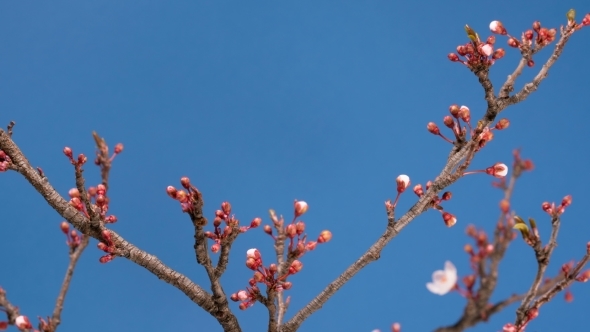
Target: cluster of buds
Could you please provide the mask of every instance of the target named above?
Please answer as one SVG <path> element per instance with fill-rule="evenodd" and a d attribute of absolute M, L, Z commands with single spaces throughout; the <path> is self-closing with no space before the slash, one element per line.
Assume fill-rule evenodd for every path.
<path fill-rule="evenodd" d="M 231 215 L 231 204 L 228 202 L 223 202 L 220 209 L 215 212 L 215 216 L 213 224 L 214 226 L 214 231 L 212 232 L 208 231 L 204 233 L 206 237 L 214 241 L 214 243 L 211 247 L 212 253 L 217 253 L 221 248 L 221 242 L 232 233 L 233 228 L 239 225 L 239 220 L 233 215 Z M 241 233 L 248 231 L 249 229 L 258 227 L 261 223 L 262 219 L 257 217 L 252 220 L 249 226 L 242 226 L 239 228 Z M 221 228 L 222 221 L 225 221 L 225 227 Z"/>
<path fill-rule="evenodd" d="M 442 202 L 450 200 L 452 197 L 452 192 L 446 191 L 439 197 L 438 195 L 433 198 L 430 205 L 433 208 L 440 212 L 442 216 L 444 222 L 447 227 L 451 227 L 455 225 L 458 219 L 452 214 L 443 210 L 445 209 L 441 206 Z M 424 189 L 421 184 L 418 184 L 413 187 L 413 192 L 420 198 L 425 194 Z M 425 186 L 426 192 L 432 186 L 432 182 L 428 180 Z"/>
<path fill-rule="evenodd" d="M 294 217 L 290 224 L 285 225 L 282 215 L 279 219 L 274 210 L 269 210 L 270 217 L 275 227 L 289 239 L 288 252 L 287 251 L 288 257 L 302 257 L 306 252 L 314 250 L 318 244 L 329 242 L 332 237 L 332 233 L 328 230 L 323 230 L 319 235 L 315 241 L 307 241 L 307 234 L 305 234 L 306 225 L 302 220 L 296 220 L 308 210 L 308 204 L 303 201 L 299 201 L 295 200 L 294 205 Z M 278 240 L 273 234 L 272 226 L 266 224 L 263 228 L 264 232 L 268 234 L 276 241 Z"/>
<path fill-rule="evenodd" d="M 498 48 L 494 50 L 495 36 L 491 35 L 484 41 L 482 41 L 477 33 L 466 24 L 465 30 L 470 40 L 467 44 L 457 46 L 456 53 L 447 54 L 450 61 L 462 63 L 472 70 L 488 69 L 495 61 L 504 57 L 505 53 L 504 48 Z M 506 35 L 506 31 L 499 21 L 494 21 L 489 25 L 492 32 Z"/>
<path fill-rule="evenodd" d="M 106 255 L 100 257 L 99 260 L 100 263 L 107 263 L 113 260 L 116 256 L 116 249 L 115 245 L 112 240 L 110 231 L 105 228 L 102 232 L 103 241 L 99 242 L 97 245 L 98 248 L 106 253 Z"/>
<path fill-rule="evenodd" d="M 263 264 L 261 254 L 256 248 L 247 250 L 246 261 L 246 266 L 250 269 L 254 271 L 254 275 L 249 281 L 249 286 L 245 290 L 241 290 L 231 295 L 231 299 L 236 302 L 240 301 L 239 309 L 243 310 L 249 308 L 254 304 L 259 296 L 261 296 L 260 289 L 257 284 L 260 283 L 266 285 L 267 289 L 279 292 L 292 288 L 292 283 L 286 280 L 289 275 L 293 275 L 297 273 L 302 269 L 303 265 L 299 260 L 292 260 L 286 272 L 282 275 L 278 275 L 278 266 L 274 263 L 266 267 Z"/>
<path fill-rule="evenodd" d="M 8 170 L 9 164 L 11 161 L 10 157 L 2 150 L 0 150 L 0 172 L 4 172 Z"/>
<path fill-rule="evenodd" d="M 70 232 L 69 228 L 69 224 L 65 221 L 61 221 L 60 228 L 62 232 L 66 235 L 66 244 L 73 250 L 74 250 L 80 245 L 81 241 L 81 237 L 77 234 L 76 230 L 72 229 Z"/>
<path fill-rule="evenodd" d="M 470 264 L 473 270 L 477 272 L 477 266 L 481 261 L 485 259 L 494 252 L 494 245 L 489 242 L 487 234 L 484 230 L 477 230 L 474 225 L 471 224 L 466 227 L 466 235 L 473 239 L 474 245 L 469 244 L 469 243 L 464 246 L 464 251 L 469 255 L 470 259 Z M 471 287 L 466 282 L 466 286 Z"/>
<path fill-rule="evenodd" d="M 470 109 L 464 105 L 460 106 L 455 103 L 448 108 L 451 115 L 444 116 L 443 120 L 443 124 L 453 132 L 456 142 L 461 142 L 466 140 L 467 136 L 467 128 L 461 125 L 461 120 L 465 123 L 469 129 L 470 134 L 473 139 L 474 133 L 471 123 Z M 493 126 L 482 128 L 478 128 L 480 131 L 477 137 L 478 146 L 477 150 L 483 148 L 487 143 L 493 139 L 493 130 L 502 130 L 508 128 L 510 124 L 508 119 L 504 118 L 500 120 Z M 429 122 L 427 125 L 427 130 L 434 135 L 439 136 L 449 143 L 454 144 L 454 141 L 448 138 L 442 134 L 437 124 L 433 122 Z"/>
<path fill-rule="evenodd" d="M 193 211 L 193 203 L 200 199 L 200 193 L 197 188 L 192 185 L 188 177 L 182 177 L 180 181 L 182 186 L 187 190 L 178 190 L 172 186 L 168 186 L 166 189 L 168 196 L 180 202 L 182 211 L 186 213 Z"/>
<path fill-rule="evenodd" d="M 106 187 L 104 184 L 100 184 L 95 187 L 89 187 L 87 191 L 87 198 L 90 202 L 94 211 L 98 212 L 100 217 L 103 222 L 108 223 L 113 223 L 117 221 L 116 216 L 112 215 L 106 216 L 109 206 L 109 199 L 106 195 Z M 77 188 L 73 188 L 69 190 L 68 194 L 70 198 L 69 204 L 76 209 L 82 213 L 87 217 L 89 217 L 88 211 L 86 211 L 86 208 L 81 198 L 81 194 Z"/>
<path fill-rule="evenodd" d="M 73 152 L 71 148 L 66 146 L 63 150 L 64 155 L 69 158 L 70 163 L 76 167 L 78 169 L 87 162 L 87 157 L 83 154 L 79 154 L 76 160 L 73 157 Z"/>
<path fill-rule="evenodd" d="M 561 202 L 558 206 L 553 202 L 554 203 L 544 202 L 542 204 L 542 209 L 552 217 L 561 215 L 565 212 L 565 208 L 572 204 L 572 196 L 568 195 L 563 198 Z"/>

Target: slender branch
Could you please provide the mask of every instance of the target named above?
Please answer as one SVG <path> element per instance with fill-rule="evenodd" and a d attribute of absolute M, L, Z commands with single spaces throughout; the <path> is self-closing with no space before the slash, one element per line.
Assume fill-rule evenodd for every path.
<path fill-rule="evenodd" d="M 499 262 L 501 261 L 512 239 L 512 230 L 505 221 L 510 216 L 502 212 L 498 219 L 497 226 L 494 232 L 494 242 L 493 240 L 494 251 L 484 259 L 480 260 L 477 265 L 477 275 L 480 279 L 480 285 L 474 295 L 467 298 L 467 302 L 462 315 L 456 323 L 452 325 L 438 328 L 435 332 L 460 332 L 485 320 L 490 316 L 523 296 L 513 296 L 490 307 L 489 301 L 496 287 L 497 283 Z M 503 200 L 509 202 L 514 191 L 515 183 L 522 173 L 523 167 L 519 157 L 515 159 L 510 179 L 507 185 L 503 182 L 501 183 L 504 194 Z"/>
<path fill-rule="evenodd" d="M 533 92 L 537 90 L 542 80 L 546 78 L 549 70 L 559 57 L 561 54 L 567 42 L 571 36 L 576 30 L 568 24 L 565 28 L 561 27 L 561 36 L 549 58 L 531 82 L 525 84 L 521 90 L 512 96 L 501 99 L 501 102 L 507 106 L 518 103 L 524 100 Z M 504 86 L 509 87 L 512 82 L 510 76 Z"/>
<path fill-rule="evenodd" d="M 548 302 L 556 295 L 561 291 L 567 288 L 576 278 L 581 271 L 582 268 L 587 264 L 590 259 L 590 252 L 587 252 L 570 273 L 559 282 L 554 285 L 551 289 L 537 299 L 531 306 L 531 308 L 540 308 L 544 304 Z"/>
<path fill-rule="evenodd" d="M 220 257 L 220 263 L 217 268 L 213 267 L 209 254 L 207 244 L 207 238 L 204 232 L 204 227 L 207 223 L 207 219 L 204 217 L 202 209 L 204 202 L 201 193 L 194 187 L 192 187 L 193 197 L 193 207 L 189 214 L 195 229 L 195 242 L 194 247 L 197 262 L 205 268 L 208 276 L 213 294 L 212 298 L 216 306 L 216 310 L 214 315 L 221 325 L 225 327 L 230 327 L 240 332 L 239 323 L 229 307 L 226 295 L 221 284 L 220 279 L 228 260 L 228 256 L 229 247 L 226 251 L 225 256 Z M 227 242 L 222 244 L 222 248 L 234 241 L 239 233 L 239 228 L 234 226 Z"/>
<path fill-rule="evenodd" d="M 517 317 L 515 326 L 520 326 L 526 319 L 526 314 L 529 309 L 529 306 L 538 292 L 538 289 L 542 281 L 549 263 L 549 260 L 553 251 L 557 244 L 556 240 L 560 225 L 560 218 L 555 214 L 552 219 L 552 228 L 549 242 L 546 247 L 542 247 L 542 244 L 540 240 L 535 243 L 533 247 L 537 261 L 538 268 L 534 279 L 530 289 L 528 291 L 516 312 Z"/>
<path fill-rule="evenodd" d="M 431 205 L 432 200 L 440 191 L 453 183 L 459 178 L 461 174 L 452 174 L 452 170 L 456 168 L 459 164 L 469 153 L 475 141 L 474 140 L 452 152 L 447 163 L 439 175 L 428 190 L 409 211 L 408 211 L 392 226 L 388 226 L 385 231 L 369 249 L 321 292 L 287 322 L 281 326 L 281 331 L 284 332 L 297 330 L 304 320 L 324 305 L 327 300 L 334 294 L 357 273 L 368 264 L 378 259 L 383 248 L 404 228 L 419 215 L 428 209 Z"/>
<path fill-rule="evenodd" d="M 70 261 L 67 269 L 66 274 L 58 295 L 51 319 L 49 323 L 49 328 L 46 332 L 53 332 L 57 330 L 57 328 L 61 322 L 61 313 L 63 309 L 63 304 L 71 282 L 76 265 L 84 250 L 87 246 L 89 242 L 89 236 L 83 236 L 82 240 L 78 246 L 69 253 Z"/>

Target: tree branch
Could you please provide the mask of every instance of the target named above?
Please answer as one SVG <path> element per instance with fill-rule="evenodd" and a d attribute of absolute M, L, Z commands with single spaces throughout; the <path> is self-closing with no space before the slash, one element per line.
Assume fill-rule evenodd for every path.
<path fill-rule="evenodd" d="M 11 159 L 11 168 L 20 173 L 44 198 L 51 207 L 83 234 L 93 237 L 99 241 L 103 240 L 101 230 L 91 227 L 89 220 L 75 209 L 52 187 L 47 178 L 40 175 L 34 170 L 22 152 L 6 132 L 0 129 L 0 147 Z M 168 267 L 156 257 L 140 249 L 128 242 L 114 231 L 110 230 L 113 241 L 120 255 L 145 268 L 160 279 L 180 290 L 199 306 L 215 317 L 217 309 L 210 295 L 198 285 L 182 274 Z M 223 323 L 223 327 L 228 331 L 239 331 L 239 327 Z"/>

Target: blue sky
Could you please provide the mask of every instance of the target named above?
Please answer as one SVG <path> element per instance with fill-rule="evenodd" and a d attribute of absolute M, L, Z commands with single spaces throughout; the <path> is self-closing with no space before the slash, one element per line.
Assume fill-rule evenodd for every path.
<path fill-rule="evenodd" d="M 475 120 L 484 112 L 483 91 L 468 69 L 447 60 L 446 55 L 467 39 L 462 27 L 467 23 L 485 37 L 489 22 L 498 19 L 517 36 L 536 20 L 549 27 L 559 27 L 570 7 L 577 8 L 580 19 L 590 8 L 584 0 L 564 2 L 546 1 L 443 2 L 343 1 L 249 2 L 227 1 L 56 1 L 50 3 L 2 1 L 0 9 L 0 123 L 17 122 L 14 138 L 34 165 L 42 167 L 52 183 L 64 196 L 74 184 L 72 169 L 60 151 L 67 145 L 92 157 L 94 151 L 91 130 L 97 130 L 110 144 L 125 143 L 125 151 L 116 160 L 111 174 L 110 211 L 120 220 L 113 228 L 130 241 L 207 288 L 205 273 L 194 260 L 192 226 L 177 204 L 166 196 L 164 189 L 186 174 L 203 192 L 209 219 L 222 201 L 230 201 L 238 218 L 246 222 L 259 215 L 268 224 L 268 208 L 290 216 L 293 199 L 307 200 L 311 208 L 304 217 L 309 235 L 315 236 L 323 229 L 331 229 L 334 239 L 303 258 L 304 270 L 293 278 L 291 315 L 331 282 L 379 236 L 387 223 L 382 201 L 395 196 L 395 176 L 408 173 L 415 185 L 434 178 L 445 162 L 450 146 L 424 129 L 429 120 L 441 123 L 450 103 L 469 105 Z M 303 325 L 299 331 L 369 331 L 401 321 L 403 331 L 428 331 L 457 320 L 465 302 L 457 293 L 440 297 L 425 290 L 432 273 L 450 258 L 463 276 L 468 273 L 464 229 L 470 222 L 492 231 L 496 220 L 501 193 L 490 186 L 490 176 L 469 176 L 450 188 L 454 195 L 444 206 L 459 218 L 456 227 L 446 229 L 438 212 L 430 211 L 419 217 L 385 248 L 380 260 L 367 267 Z M 510 108 L 502 115 L 511 119 L 510 129 L 498 133 L 472 163 L 475 170 L 503 161 L 510 165 L 512 149 L 519 148 L 537 167 L 518 182 L 512 207 L 521 215 L 537 218 L 543 238 L 548 236 L 549 220 L 540 208 L 542 201 L 559 201 L 567 194 L 573 195 L 573 205 L 565 212 L 559 243 L 549 270 L 554 274 L 565 261 L 581 257 L 590 238 L 590 224 L 584 207 L 589 179 L 587 137 L 590 28 L 577 32 L 539 90 L 522 104 Z M 81 259 L 66 301 L 61 331 L 220 331 L 216 321 L 178 291 L 129 261 L 120 258 L 106 265 L 98 264 L 100 253 L 94 240 Z M 2 196 L 0 285 L 7 290 L 11 301 L 30 317 L 50 315 L 67 263 L 67 248 L 58 227 L 61 219 L 18 174 L 0 173 Z M 530 331 L 579 330 L 590 301 L 590 290 L 587 285 L 574 284 L 574 302 L 566 305 L 561 296 L 542 308 Z M 536 265 L 531 249 L 515 240 L 501 266 L 495 301 L 528 289 Z M 244 264 L 245 250 L 257 246 L 268 263 L 272 257 L 272 242 L 260 229 L 241 236 L 233 248 L 230 266 L 223 279 L 228 294 L 243 288 L 251 274 Z M 259 303 L 243 313 L 232 303 L 244 331 L 262 331 L 266 325 L 266 310 Z M 491 76 L 497 87 L 516 64 L 519 52 L 508 48 L 506 57 L 494 65 Z M 472 331 L 495 331 L 514 319 L 514 305 Z M 416 197 L 404 194 L 398 206 L 398 214 L 414 204 Z M 99 183 L 99 172 L 90 164 L 86 172 L 88 183 Z M 549 54 L 546 50 L 534 58 L 540 65 Z M 522 76 L 527 80 L 539 69 L 539 65 Z"/>

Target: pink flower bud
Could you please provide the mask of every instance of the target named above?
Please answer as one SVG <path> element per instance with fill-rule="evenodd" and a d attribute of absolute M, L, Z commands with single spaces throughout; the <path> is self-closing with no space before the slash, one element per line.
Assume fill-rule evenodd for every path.
<path fill-rule="evenodd" d="M 480 45 L 478 48 L 479 53 L 480 53 L 486 56 L 491 56 L 493 53 L 493 46 L 489 44 L 480 44 Z"/>
<path fill-rule="evenodd" d="M 407 175 L 403 174 L 401 174 L 396 178 L 397 188 L 397 192 L 400 193 L 404 192 L 406 189 L 410 184 L 410 179 Z"/>
<path fill-rule="evenodd" d="M 290 224 L 288 225 L 287 226 L 285 232 L 288 237 L 293 238 L 297 233 L 297 232 L 296 228 L 294 224 Z"/>
<path fill-rule="evenodd" d="M 532 40 L 534 36 L 534 32 L 533 31 L 529 29 L 530 30 L 525 31 L 523 35 L 525 40 L 529 41 L 533 41 Z"/>
<path fill-rule="evenodd" d="M 418 185 L 414 186 L 413 190 L 415 194 L 419 197 L 421 197 L 424 193 L 423 189 L 421 185 L 422 184 L 416 184 Z"/>
<path fill-rule="evenodd" d="M 494 45 L 496 40 L 494 35 L 492 35 L 488 37 L 486 41 L 487 44 Z"/>
<path fill-rule="evenodd" d="M 520 43 L 516 38 L 512 37 L 507 40 L 507 43 L 510 47 L 517 48 L 520 46 Z"/>
<path fill-rule="evenodd" d="M 67 235 L 69 232 L 69 225 L 66 221 L 62 221 L 60 225 L 60 228 L 63 233 Z"/>
<path fill-rule="evenodd" d="M 294 260 L 291 264 L 289 268 L 289 274 L 295 274 L 301 270 L 303 266 L 303 264 L 298 260 Z"/>
<path fill-rule="evenodd" d="M 453 129 L 455 125 L 455 123 L 452 117 L 450 116 L 446 116 L 443 118 L 443 122 L 445 126 L 451 129 Z"/>
<path fill-rule="evenodd" d="M 462 107 L 461 105 L 459 112 L 459 116 L 463 121 L 468 122 L 470 121 L 470 110 L 467 106 L 463 105 Z"/>
<path fill-rule="evenodd" d="M 82 165 L 86 163 L 87 159 L 87 158 L 84 154 L 80 154 L 78 157 L 78 164 Z"/>
<path fill-rule="evenodd" d="M 451 199 L 452 197 L 452 193 L 448 191 L 446 192 L 444 192 L 442 196 L 441 195 L 441 199 L 444 201 L 447 201 Z"/>
<path fill-rule="evenodd" d="M 502 48 L 498 48 L 494 53 L 492 57 L 493 59 L 497 60 L 503 58 L 505 54 L 505 50 Z"/>
<path fill-rule="evenodd" d="M 68 147 L 65 147 L 63 150 L 64 156 L 65 154 L 68 158 L 73 159 L 73 156 L 72 149 Z"/>
<path fill-rule="evenodd" d="M 182 177 L 180 180 L 181 185 L 186 189 L 189 189 L 190 187 L 190 180 L 189 178 L 185 176 L 186 177 Z M 167 188 L 175 188 L 171 186 L 170 186 Z"/>
<path fill-rule="evenodd" d="M 534 62 L 531 58 L 530 60 L 528 60 L 527 65 L 528 67 L 532 67 L 534 66 Z"/>
<path fill-rule="evenodd" d="M 114 152 L 116 154 L 118 154 L 122 152 L 124 147 L 122 143 L 119 143 L 115 145 Z"/>
<path fill-rule="evenodd" d="M 500 208 L 503 214 L 507 214 L 509 212 L 510 208 L 510 202 L 508 200 L 504 199 L 500 201 Z"/>
<path fill-rule="evenodd" d="M 99 262 L 104 264 L 109 262 L 113 260 L 115 256 L 114 255 L 108 254 L 109 255 L 105 255 L 99 258 Z"/>
<path fill-rule="evenodd" d="M 306 251 L 310 251 L 315 250 L 316 246 L 317 246 L 317 242 L 315 241 L 310 241 L 306 243 L 305 246 Z"/>
<path fill-rule="evenodd" d="M 506 35 L 507 33 L 506 29 L 504 27 L 500 21 L 492 21 L 489 26 L 490 29 L 492 33 L 503 35 Z"/>
<path fill-rule="evenodd" d="M 270 225 L 265 225 L 263 228 L 264 232 L 270 235 L 272 235 L 272 229 Z"/>
<path fill-rule="evenodd" d="M 118 221 L 116 220 L 118 220 L 116 216 L 112 215 L 105 217 L 105 222 L 108 223 L 114 223 Z"/>
<path fill-rule="evenodd" d="M 298 221 L 295 225 L 297 235 L 302 235 L 305 230 L 305 223 L 302 221 Z"/>
<path fill-rule="evenodd" d="M 251 228 L 255 228 L 259 226 L 260 226 L 262 220 L 260 219 L 262 218 L 256 217 L 258 218 L 254 218 L 251 222 L 250 226 Z"/>
<path fill-rule="evenodd" d="M 453 117 L 458 118 L 458 116 L 460 109 L 458 105 L 456 104 L 454 104 L 450 106 L 449 109 L 450 112 Z"/>
<path fill-rule="evenodd" d="M 247 258 L 249 258 L 260 259 L 261 257 L 260 253 L 256 248 L 252 248 L 247 251 Z"/>
<path fill-rule="evenodd" d="M 451 227 L 455 225 L 457 221 L 457 220 L 455 216 L 447 212 L 443 212 L 442 216 L 446 226 L 449 227 Z"/>
<path fill-rule="evenodd" d="M 17 328 L 22 329 L 31 329 L 32 327 L 32 325 L 29 320 L 27 316 L 19 315 L 21 316 L 17 316 L 14 323 Z"/>
<path fill-rule="evenodd" d="M 219 243 L 214 243 L 211 247 L 211 252 L 213 253 L 217 253 L 219 252 L 221 247 Z"/>
<path fill-rule="evenodd" d="M 328 230 L 325 230 L 321 232 L 317 240 L 318 243 L 325 243 L 330 241 L 332 237 L 332 233 Z"/>
<path fill-rule="evenodd" d="M 508 171 L 508 167 L 505 164 L 501 163 L 497 163 L 492 166 L 487 168 L 486 168 L 485 172 L 489 175 L 491 175 L 497 178 L 502 178 L 506 176 Z"/>
<path fill-rule="evenodd" d="M 504 118 L 503 118 L 496 123 L 495 128 L 498 130 L 502 130 L 508 128 L 510 123 L 508 119 Z"/>
<path fill-rule="evenodd" d="M 464 45 L 461 45 L 457 46 L 456 50 L 459 55 L 464 56 L 468 53 L 467 50 Z"/>
<path fill-rule="evenodd" d="M 77 188 L 73 188 L 68 191 L 68 195 L 72 198 L 76 197 L 80 197 L 80 194 Z"/>
<path fill-rule="evenodd" d="M 563 198 L 561 203 L 562 207 L 566 207 L 570 205 L 571 205 L 572 201 L 572 196 L 570 195 L 568 195 Z"/>
<path fill-rule="evenodd" d="M 400 324 L 396 322 L 397 323 L 392 324 L 391 331 L 394 332 L 401 332 L 401 326 Z"/>
<path fill-rule="evenodd" d="M 231 204 L 228 202 L 224 202 L 221 204 L 221 208 L 224 214 L 229 215 L 231 214 Z"/>
<path fill-rule="evenodd" d="M 453 62 L 459 62 L 460 60 L 457 54 L 453 53 L 449 53 L 448 55 L 448 59 Z"/>
<path fill-rule="evenodd" d="M 308 204 L 304 201 L 299 201 L 295 200 L 294 205 L 294 212 L 295 218 L 296 218 L 306 213 L 308 209 Z"/>
<path fill-rule="evenodd" d="M 535 21 L 535 23 L 534 21 L 532 27 L 534 31 L 539 32 L 540 28 L 541 30 L 541 25 L 539 21 Z"/>
<path fill-rule="evenodd" d="M 431 133 L 435 135 L 439 135 L 440 133 L 440 131 L 437 125 L 433 122 L 429 122 L 427 125 L 427 130 Z"/>

